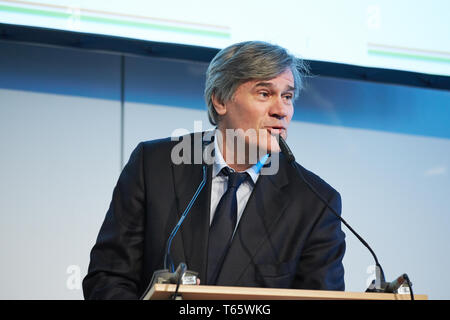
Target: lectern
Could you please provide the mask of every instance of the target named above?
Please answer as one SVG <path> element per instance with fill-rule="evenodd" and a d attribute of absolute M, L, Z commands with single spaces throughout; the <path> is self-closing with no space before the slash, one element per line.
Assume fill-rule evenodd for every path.
<path fill-rule="evenodd" d="M 410 300 L 410 294 L 404 294 L 378 293 L 354 292 L 331 291 L 315 290 L 283 289 L 265 288 L 243 287 L 219 286 L 191 285 L 180 285 L 178 293 L 185 300 Z M 144 298 L 144 300 L 162 300 L 171 298 L 176 289 L 176 285 L 172 284 L 155 284 Z M 414 299 L 419 300 L 428 300 L 427 295 L 414 295 Z"/>

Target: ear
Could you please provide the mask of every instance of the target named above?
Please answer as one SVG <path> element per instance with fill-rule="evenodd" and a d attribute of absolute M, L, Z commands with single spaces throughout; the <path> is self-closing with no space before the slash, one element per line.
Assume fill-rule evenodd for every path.
<path fill-rule="evenodd" d="M 222 116 L 226 114 L 226 105 L 222 102 L 221 102 L 216 98 L 215 94 L 212 94 L 211 98 L 214 108 L 219 116 Z"/>

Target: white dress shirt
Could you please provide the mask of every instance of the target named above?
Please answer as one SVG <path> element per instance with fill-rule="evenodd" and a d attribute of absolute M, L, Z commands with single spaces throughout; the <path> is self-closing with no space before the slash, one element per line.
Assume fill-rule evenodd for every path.
<path fill-rule="evenodd" d="M 225 161 L 217 143 L 217 134 L 214 140 L 214 148 L 215 158 L 213 166 L 212 176 L 210 216 L 210 226 L 212 223 L 215 212 L 218 205 L 227 188 L 228 177 L 224 175 L 218 175 L 224 167 L 228 166 Z M 250 175 L 251 179 L 246 179 L 239 187 L 236 192 L 237 200 L 237 216 L 236 229 L 246 205 L 260 174 L 260 171 L 269 156 L 265 155 L 255 165 L 244 171 Z M 230 168 L 230 170 L 235 171 L 234 169 Z"/>

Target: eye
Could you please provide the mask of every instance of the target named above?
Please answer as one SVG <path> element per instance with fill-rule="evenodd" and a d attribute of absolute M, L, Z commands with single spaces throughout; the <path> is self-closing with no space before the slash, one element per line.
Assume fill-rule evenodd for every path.
<path fill-rule="evenodd" d="M 288 101 L 291 101 L 293 99 L 293 95 L 291 94 L 286 94 L 288 95 L 284 95 L 284 99 Z"/>
<path fill-rule="evenodd" d="M 258 93 L 259 97 L 264 98 L 268 98 L 270 96 L 269 92 L 265 91 L 259 91 Z"/>

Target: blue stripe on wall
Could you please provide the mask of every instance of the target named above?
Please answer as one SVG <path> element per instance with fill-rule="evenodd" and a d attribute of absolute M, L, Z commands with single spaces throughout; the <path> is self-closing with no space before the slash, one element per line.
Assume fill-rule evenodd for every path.
<path fill-rule="evenodd" d="M 20 44 L 14 44 L 6 42 L 0 42 L 0 88 L 30 91 L 97 98 L 115 100 L 120 100 L 120 56 L 115 55 L 76 50 L 71 50 Z"/>
<path fill-rule="evenodd" d="M 203 93 L 205 81 L 205 73 L 208 65 L 204 63 L 196 63 L 184 61 L 178 61 L 162 59 L 128 57 L 125 64 L 126 68 L 126 93 L 125 97 L 127 102 L 149 103 L 159 105 L 165 105 L 195 109 L 206 110 L 206 105 L 203 98 Z"/>
<path fill-rule="evenodd" d="M 450 138 L 450 91 L 374 83 L 362 81 L 320 77 L 306 79 L 306 87 L 296 104 L 295 112 L 293 120 L 339 126 L 445 138 Z M 0 88 L 90 97 L 104 99 L 120 100 L 120 56 L 84 51 L 0 42 Z M 207 111 L 203 99 L 204 81 L 207 64 L 203 63 L 152 58 L 134 57 L 126 57 L 125 62 L 125 101 L 187 108 Z"/>
<path fill-rule="evenodd" d="M 394 85 L 390 85 L 350 80 L 346 80 L 322 77 L 318 78 L 307 79 L 306 89 L 296 102 L 296 106 L 293 120 L 341 126 L 427 136 L 450 138 L 450 92 L 446 91 Z"/>

